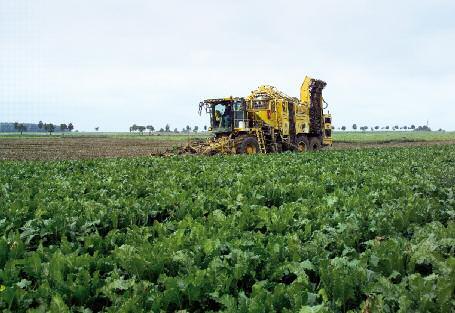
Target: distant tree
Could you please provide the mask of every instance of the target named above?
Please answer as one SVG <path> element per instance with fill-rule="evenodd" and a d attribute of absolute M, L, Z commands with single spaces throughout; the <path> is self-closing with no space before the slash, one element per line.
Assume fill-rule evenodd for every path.
<path fill-rule="evenodd" d="M 413 124 L 409 127 L 413 130 L 416 128 L 414 124 Z"/>
<path fill-rule="evenodd" d="M 407 128 L 409 127 L 405 125 L 403 128 L 405 130 L 409 129 Z"/>
<path fill-rule="evenodd" d="M 170 125 L 168 124 L 165 125 L 165 130 L 166 132 L 170 132 Z"/>
<path fill-rule="evenodd" d="M 369 129 L 372 131 L 374 131 L 374 128 L 372 127 Z"/>
<path fill-rule="evenodd" d="M 74 128 L 74 126 L 71 122 L 69 123 L 67 128 L 70 133 Z"/>
<path fill-rule="evenodd" d="M 445 132 L 445 130 L 441 128 L 437 130 L 439 131 L 437 132 Z"/>
<path fill-rule="evenodd" d="M 180 132 L 185 133 L 186 132 L 186 128 L 182 128 L 182 131 Z"/>
<path fill-rule="evenodd" d="M 395 129 L 398 130 L 399 128 L 399 126 L 397 125 L 395 125 Z"/>
<path fill-rule="evenodd" d="M 152 125 L 148 125 L 147 124 L 146 129 L 149 130 L 149 134 L 150 136 L 152 131 L 153 132 L 155 130 L 153 126 Z"/>
<path fill-rule="evenodd" d="M 68 130 L 68 125 L 63 123 L 61 124 L 60 125 L 60 131 L 64 132 L 64 131 Z"/>
<path fill-rule="evenodd" d="M 431 131 L 431 128 L 427 127 L 429 126 L 424 125 L 423 126 L 419 126 L 414 130 L 417 131 Z"/>
<path fill-rule="evenodd" d="M 174 133 L 178 133 L 179 132 L 177 128 L 174 128 Z"/>
<path fill-rule="evenodd" d="M 145 126 L 137 126 L 137 128 L 141 135 L 142 135 L 144 131 L 146 128 Z"/>
<path fill-rule="evenodd" d="M 207 125 L 204 125 L 204 131 L 207 131 Z"/>
<path fill-rule="evenodd" d="M 27 130 L 27 127 L 22 123 L 15 122 L 14 124 L 14 128 L 18 131 L 19 131 L 22 136 L 23 132 Z"/>
<path fill-rule="evenodd" d="M 381 127 L 378 126 L 373 127 L 377 130 Z"/>
<path fill-rule="evenodd" d="M 189 132 L 190 132 L 191 128 L 188 124 L 186 127 L 186 131 Z"/>
<path fill-rule="evenodd" d="M 95 126 L 95 131 L 97 131 L 98 133 L 99 129 L 99 126 L 97 126 L 96 128 Z"/>
<path fill-rule="evenodd" d="M 385 126 L 385 129 L 388 130 L 389 130 L 389 126 Z"/>
<path fill-rule="evenodd" d="M 164 132 L 164 129 L 162 128 L 160 128 L 159 132 Z"/>
<path fill-rule="evenodd" d="M 52 123 L 48 123 L 50 124 L 47 123 L 45 124 L 43 125 L 45 126 L 43 126 L 46 131 L 50 133 L 48 134 L 51 135 L 52 133 L 53 131 L 54 133 L 55 127 Z"/>
<path fill-rule="evenodd" d="M 198 131 L 198 126 L 194 126 L 193 131 L 193 132 L 197 133 Z"/>
<path fill-rule="evenodd" d="M 44 126 L 43 122 L 41 121 L 39 121 L 38 126 L 39 129 L 42 129 Z"/>
<path fill-rule="evenodd" d="M 342 126 L 341 129 L 341 130 L 345 131 L 346 130 L 346 126 Z"/>
<path fill-rule="evenodd" d="M 357 124 L 353 124 L 352 127 L 353 130 L 357 130 Z"/>

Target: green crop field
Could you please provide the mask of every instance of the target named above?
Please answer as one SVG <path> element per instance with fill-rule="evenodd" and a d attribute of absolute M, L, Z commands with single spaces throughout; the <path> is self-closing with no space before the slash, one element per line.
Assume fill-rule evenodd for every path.
<path fill-rule="evenodd" d="M 249 156 L 142 158 L 46 162 L 0 162 L 0 309 L 4 312 L 207 312 L 371 312 L 453 312 L 455 276 L 455 145 L 429 147 L 335 151 L 303 154 L 291 153 Z"/>
<path fill-rule="evenodd" d="M 351 132 L 335 131 L 333 135 L 334 142 L 343 142 L 364 143 L 369 142 L 373 143 L 394 142 L 402 142 L 425 141 L 451 141 L 455 140 L 455 132 L 443 132 L 411 131 L 367 131 L 363 132 L 361 131 Z"/>

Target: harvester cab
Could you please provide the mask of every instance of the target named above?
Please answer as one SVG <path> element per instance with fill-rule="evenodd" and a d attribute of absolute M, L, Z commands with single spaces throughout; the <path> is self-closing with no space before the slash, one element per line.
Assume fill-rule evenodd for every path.
<path fill-rule="evenodd" d="M 205 100 L 199 104 L 199 114 L 204 110 L 210 116 L 210 125 L 209 129 L 215 136 L 219 135 L 228 134 L 239 128 L 245 128 L 247 123 L 247 117 L 246 106 L 244 98 L 232 97 L 227 98 L 213 99 Z"/>

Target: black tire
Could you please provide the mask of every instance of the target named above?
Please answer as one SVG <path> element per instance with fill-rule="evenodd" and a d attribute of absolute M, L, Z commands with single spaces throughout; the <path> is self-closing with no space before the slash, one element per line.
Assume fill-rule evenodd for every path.
<path fill-rule="evenodd" d="M 310 151 L 310 145 L 307 137 L 303 135 L 301 135 L 297 137 L 296 142 L 297 147 L 299 152 L 305 152 Z"/>
<path fill-rule="evenodd" d="M 321 149 L 322 147 L 322 143 L 320 138 L 316 137 L 312 137 L 309 142 L 310 144 L 310 150 L 312 151 L 316 151 Z"/>
<path fill-rule="evenodd" d="M 237 153 L 240 154 L 256 154 L 260 152 L 260 150 L 258 142 L 256 138 L 252 137 L 244 137 L 239 144 L 237 148 Z"/>

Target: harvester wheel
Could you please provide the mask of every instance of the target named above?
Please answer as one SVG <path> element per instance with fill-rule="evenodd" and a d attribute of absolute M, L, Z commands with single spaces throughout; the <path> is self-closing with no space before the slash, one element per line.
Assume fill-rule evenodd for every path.
<path fill-rule="evenodd" d="M 259 150 L 259 145 L 257 139 L 253 137 L 246 137 L 245 136 L 238 146 L 237 151 L 240 154 L 254 154 L 259 153 L 260 149 Z"/>
<path fill-rule="evenodd" d="M 308 139 L 306 136 L 299 136 L 296 141 L 296 145 L 297 145 L 299 153 L 300 152 L 306 152 L 310 150 L 310 147 Z"/>
<path fill-rule="evenodd" d="M 312 151 L 316 151 L 321 149 L 322 145 L 320 138 L 316 137 L 312 137 L 310 140 L 310 150 Z"/>

